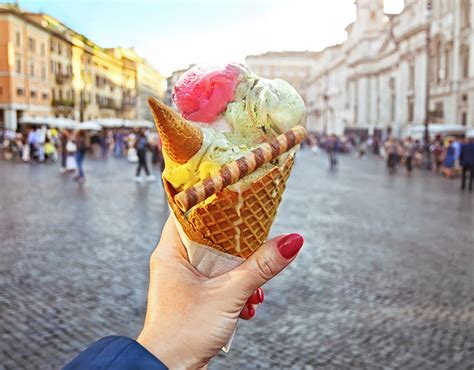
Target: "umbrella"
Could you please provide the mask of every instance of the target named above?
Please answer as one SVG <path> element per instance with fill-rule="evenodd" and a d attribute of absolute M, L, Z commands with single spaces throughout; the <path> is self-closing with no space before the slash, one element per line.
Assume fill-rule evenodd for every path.
<path fill-rule="evenodd" d="M 33 117 L 25 116 L 20 119 L 19 122 L 21 124 L 45 125 L 50 127 L 61 128 L 74 129 L 78 126 L 78 122 L 74 120 L 68 118 L 56 117 Z"/>
<path fill-rule="evenodd" d="M 124 127 L 133 128 L 150 128 L 154 126 L 155 125 L 151 122 L 146 120 L 125 120 Z"/>
<path fill-rule="evenodd" d="M 85 130 L 98 131 L 102 129 L 102 126 L 98 123 L 94 121 L 87 121 L 80 123 L 77 128 L 79 130 Z"/>
<path fill-rule="evenodd" d="M 94 121 L 98 123 L 103 127 L 111 127 L 109 128 L 116 127 L 123 127 L 126 120 L 122 119 L 114 118 L 106 118 L 102 119 L 98 119 Z"/>

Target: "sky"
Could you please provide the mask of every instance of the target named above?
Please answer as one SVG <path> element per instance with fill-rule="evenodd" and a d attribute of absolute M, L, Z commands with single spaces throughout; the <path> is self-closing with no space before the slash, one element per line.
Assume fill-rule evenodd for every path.
<path fill-rule="evenodd" d="M 168 0 L 43 0 L 19 0 L 20 7 L 25 10 L 50 14 L 74 30 L 83 34 L 102 47 L 134 47 L 138 54 L 144 57 L 158 70 L 165 75 L 194 63 L 217 64 L 233 61 L 243 62 L 246 55 L 254 55 L 269 51 L 296 50 L 307 50 L 318 51 L 327 46 L 344 41 L 346 35 L 344 28 L 355 19 L 356 9 L 353 0 Z M 385 0 L 385 11 L 389 13 L 399 13 L 402 8 L 403 0 Z"/>

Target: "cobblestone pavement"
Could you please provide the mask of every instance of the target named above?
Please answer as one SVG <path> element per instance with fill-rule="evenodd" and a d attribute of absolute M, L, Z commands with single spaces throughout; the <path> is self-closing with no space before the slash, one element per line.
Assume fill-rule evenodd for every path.
<path fill-rule="evenodd" d="M 211 364 L 210 369 L 264 368 L 279 369 L 347 368 L 468 369 L 474 365 L 474 195 L 459 192 L 457 182 L 419 172 L 409 179 L 403 172 L 391 177 L 386 174 L 382 161 L 341 158 L 340 169 L 328 173 L 326 158 L 301 152 L 272 233 L 301 232 L 307 241 L 297 260 L 280 276 L 266 286 L 266 300 L 252 322 L 241 322 L 231 351 L 226 355 L 220 354 Z M 0 258 L 0 367 L 7 369 L 59 368 L 89 343 L 103 336 L 113 334 L 136 336 L 141 326 L 145 310 L 149 255 L 157 242 L 166 211 L 160 183 L 136 184 L 132 181 L 133 167 L 124 161 L 110 160 L 106 162 L 87 161 L 88 182 L 82 186 L 73 183 L 68 176 L 60 175 L 55 165 L 31 165 L 0 162 L 1 239 Z"/>

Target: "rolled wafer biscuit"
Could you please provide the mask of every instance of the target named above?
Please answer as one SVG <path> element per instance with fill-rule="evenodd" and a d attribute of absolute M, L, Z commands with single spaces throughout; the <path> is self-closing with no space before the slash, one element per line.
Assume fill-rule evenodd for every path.
<path fill-rule="evenodd" d="M 290 149 L 302 142 L 306 135 L 306 130 L 301 126 L 295 126 L 294 128 L 278 136 L 267 142 L 260 145 L 249 153 L 225 165 L 216 173 L 197 183 L 193 186 L 175 195 L 174 199 L 179 208 L 184 212 L 230 185 L 232 185 L 264 164 L 269 162 Z"/>

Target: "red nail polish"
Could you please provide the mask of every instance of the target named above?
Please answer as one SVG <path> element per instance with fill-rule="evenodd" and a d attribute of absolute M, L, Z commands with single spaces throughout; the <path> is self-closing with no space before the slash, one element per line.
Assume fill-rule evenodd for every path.
<path fill-rule="evenodd" d="M 281 239 L 278 243 L 277 247 L 279 251 L 280 255 L 286 259 L 290 259 L 294 257 L 298 252 L 301 248 L 304 242 L 303 237 L 299 234 L 289 234 Z"/>
<path fill-rule="evenodd" d="M 247 308 L 249 316 L 252 317 L 255 315 L 255 310 L 252 305 L 249 305 Z"/>
<path fill-rule="evenodd" d="M 257 290 L 257 294 L 259 302 L 259 303 L 263 303 L 264 299 L 264 293 L 262 288 L 258 288 Z"/>

